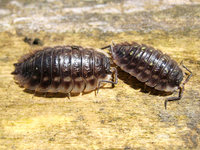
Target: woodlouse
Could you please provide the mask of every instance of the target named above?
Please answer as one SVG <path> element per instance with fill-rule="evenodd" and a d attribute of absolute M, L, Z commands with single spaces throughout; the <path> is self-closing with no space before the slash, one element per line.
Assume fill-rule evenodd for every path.
<path fill-rule="evenodd" d="M 115 84 L 117 83 L 117 72 L 116 68 L 110 66 L 110 61 L 108 57 L 104 53 L 96 51 L 90 48 L 84 48 L 80 46 L 57 46 L 55 47 L 49 47 L 34 52 L 26 55 L 21 58 L 18 63 L 14 64 L 16 70 L 11 74 L 14 74 L 16 79 L 21 86 L 27 89 L 32 90 L 38 92 L 49 92 L 53 93 L 57 92 L 62 93 L 75 93 L 88 92 L 96 89 L 98 90 L 102 82 L 105 82 Z M 115 76 L 115 82 L 111 81 L 113 73 Z"/>
<path fill-rule="evenodd" d="M 152 47 L 141 44 L 141 45 L 135 42 L 130 43 L 126 42 L 125 43 L 115 44 L 114 43 L 110 45 L 103 48 L 101 49 L 109 48 L 113 59 L 114 63 L 121 68 L 121 69 L 135 77 L 140 81 L 145 83 L 148 86 L 155 88 L 156 90 L 168 92 L 173 92 L 179 89 L 179 93 L 178 97 L 171 97 L 165 100 L 165 109 L 168 101 L 174 101 L 179 100 L 182 98 L 184 87 L 184 85 L 188 82 L 192 75 L 192 72 L 188 69 L 182 64 L 179 66 L 176 61 L 170 58 L 167 54 L 163 54 L 160 50 L 157 50 Z M 189 73 L 185 80 L 185 81 L 182 82 L 183 78 L 183 71 L 181 67 L 185 68 Z"/>

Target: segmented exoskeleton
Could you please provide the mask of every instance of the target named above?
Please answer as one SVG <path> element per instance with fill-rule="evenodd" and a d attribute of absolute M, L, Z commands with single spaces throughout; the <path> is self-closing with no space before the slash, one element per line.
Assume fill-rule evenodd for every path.
<path fill-rule="evenodd" d="M 147 46 L 143 44 L 141 45 L 135 42 L 130 43 L 124 42 L 126 43 L 115 44 L 107 46 L 101 49 L 109 48 L 113 59 L 113 62 L 123 70 L 128 73 L 135 77 L 140 81 L 145 83 L 147 85 L 156 89 L 156 90 L 168 92 L 173 92 L 179 89 L 179 96 L 177 97 L 173 97 L 166 99 L 165 104 L 165 109 L 168 101 L 174 101 L 179 100 L 182 98 L 185 82 L 186 84 L 192 75 L 192 72 L 188 69 L 182 64 L 180 65 L 184 68 L 190 73 L 184 82 L 182 82 L 183 78 L 183 71 L 179 66 L 176 61 L 172 59 L 166 54 L 164 54 L 159 50 L 154 49 L 153 47 Z"/>
<path fill-rule="evenodd" d="M 16 79 L 21 86 L 27 89 L 36 91 L 37 92 L 49 92 L 56 93 L 54 92 L 65 93 L 75 93 L 88 92 L 99 88 L 102 82 L 117 84 L 117 70 L 110 66 L 110 61 L 108 57 L 104 53 L 96 51 L 90 48 L 84 48 L 80 46 L 57 46 L 55 47 L 48 47 L 41 50 L 35 51 L 34 53 L 28 54 L 24 56 L 20 59 L 18 63 L 14 64 L 16 70 L 11 74 L 14 74 Z M 115 76 L 115 82 L 111 81 L 113 72 Z"/>

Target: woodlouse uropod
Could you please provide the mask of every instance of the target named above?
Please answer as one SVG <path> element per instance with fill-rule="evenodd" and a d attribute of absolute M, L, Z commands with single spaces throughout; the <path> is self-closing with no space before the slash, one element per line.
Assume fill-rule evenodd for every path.
<path fill-rule="evenodd" d="M 30 54 L 23 56 L 19 61 L 19 62 L 14 64 L 15 68 L 14 72 L 11 73 L 15 75 L 15 80 L 18 81 L 19 85 L 27 89 L 32 90 L 38 92 L 46 92 L 57 93 L 55 92 L 64 93 L 75 93 L 88 92 L 97 89 L 97 90 L 101 87 L 101 83 L 104 82 L 115 84 L 117 83 L 117 72 L 116 68 L 110 66 L 110 61 L 108 57 L 104 53 L 94 50 L 91 48 L 84 48 L 80 46 L 58 46 L 54 47 L 47 47 L 42 50 L 38 50 Z M 111 81 L 113 74 L 115 81 Z"/>
<path fill-rule="evenodd" d="M 103 49 L 109 48 L 114 63 L 121 68 L 121 69 L 135 77 L 140 81 L 145 83 L 148 86 L 155 88 L 156 90 L 168 92 L 173 92 L 179 89 L 179 93 L 178 97 L 171 97 L 165 100 L 165 109 L 168 101 L 173 101 L 180 100 L 182 97 L 184 89 L 184 85 L 188 82 L 192 75 L 192 72 L 188 69 L 181 63 L 180 67 L 175 60 L 170 58 L 167 54 L 163 54 L 160 50 L 157 50 L 152 47 L 141 44 L 141 45 L 135 42 L 130 43 L 126 42 L 125 43 L 115 44 L 104 47 Z M 182 67 L 186 69 L 189 73 L 186 78 L 182 83 L 183 77 L 183 72 Z"/>

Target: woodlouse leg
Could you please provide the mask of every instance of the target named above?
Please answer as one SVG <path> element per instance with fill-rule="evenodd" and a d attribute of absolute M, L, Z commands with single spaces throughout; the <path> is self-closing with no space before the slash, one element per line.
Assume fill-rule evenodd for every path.
<path fill-rule="evenodd" d="M 166 99 L 164 104 L 165 108 L 166 110 L 167 108 L 167 102 L 170 101 L 177 101 L 181 99 L 183 95 L 184 87 L 183 85 L 183 87 L 179 87 L 179 93 L 178 97 L 170 97 Z"/>
<path fill-rule="evenodd" d="M 67 93 L 67 96 L 70 101 L 71 94 L 69 93 Z"/>
<path fill-rule="evenodd" d="M 35 90 L 32 98 L 36 96 L 37 92 Z"/>
<path fill-rule="evenodd" d="M 71 98 L 71 93 L 66 93 L 66 97 L 64 102 L 67 103 L 71 101 L 70 96 Z"/>
<path fill-rule="evenodd" d="M 47 92 L 45 92 L 44 95 L 45 98 L 47 98 Z"/>
<path fill-rule="evenodd" d="M 114 75 L 114 77 L 115 81 L 112 81 L 102 80 L 98 82 L 97 90 L 97 94 L 98 94 L 101 83 L 105 82 L 106 83 L 117 84 L 118 83 L 118 79 L 117 74 L 118 76 L 117 70 L 114 66 L 112 69 L 111 67 L 111 71 Z"/>
<path fill-rule="evenodd" d="M 182 84 L 182 87 L 179 87 L 180 91 L 179 89 L 179 96 L 177 97 L 171 97 L 165 100 L 165 110 L 167 106 L 167 102 L 170 101 L 176 101 L 181 99 L 183 95 L 184 87 L 184 86 L 189 80 L 192 76 L 192 72 L 184 65 L 183 66 L 183 62 L 182 60 L 181 64 L 183 67 L 183 68 L 187 70 L 190 74 L 188 74 L 187 78 L 185 80 Z"/>

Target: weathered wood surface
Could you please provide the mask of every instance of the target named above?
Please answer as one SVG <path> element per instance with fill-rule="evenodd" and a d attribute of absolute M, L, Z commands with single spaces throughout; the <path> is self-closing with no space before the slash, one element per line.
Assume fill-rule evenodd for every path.
<path fill-rule="evenodd" d="M 0 27 L 1 31 L 0 36 L 0 149 L 108 149 L 200 149 L 200 98 L 199 94 L 200 90 L 200 27 L 199 23 L 200 5 L 190 5 L 186 6 L 177 6 L 160 11 L 150 12 L 157 24 L 161 18 L 160 24 L 166 25 L 167 30 L 165 31 L 155 25 L 151 24 L 153 29 L 149 31 L 148 22 L 142 19 L 144 12 L 137 14 L 141 20 L 144 26 L 137 29 L 131 24 L 128 32 L 125 28 L 121 28 L 117 25 L 129 26 L 123 16 L 113 14 L 96 14 L 101 19 L 106 16 L 112 20 L 109 25 L 121 29 L 120 33 L 101 31 L 99 27 L 105 27 L 101 24 L 93 27 L 89 30 L 83 25 L 84 32 L 72 32 L 71 30 L 63 32 L 59 32 L 59 27 L 56 33 L 48 30 L 35 32 L 26 26 L 26 22 L 20 24 L 22 28 L 15 22 L 10 23 L 10 30 L 5 30 L 5 24 Z M 109 44 L 112 40 L 116 42 L 129 41 L 133 40 L 139 43 L 144 43 L 155 47 L 168 54 L 178 62 L 184 61 L 184 64 L 191 69 L 194 75 L 185 87 L 184 95 L 181 101 L 168 103 L 168 110 L 164 110 L 164 100 L 169 96 L 176 95 L 179 93 L 174 93 L 170 95 L 159 93 L 149 88 L 145 89 L 144 85 L 128 74 L 118 69 L 119 73 L 119 83 L 113 88 L 108 88 L 100 89 L 99 95 L 95 97 L 95 92 L 82 95 L 74 96 L 69 100 L 61 95 L 34 95 L 20 88 L 15 82 L 11 73 L 14 69 L 13 65 L 21 56 L 35 49 L 39 49 L 46 46 L 73 44 L 81 45 L 87 47 L 99 48 Z M 33 38 L 40 38 L 44 45 L 40 46 L 29 45 L 23 41 L 25 36 Z M 15 8 L 13 3 L 5 5 L 5 8 L 14 9 L 9 15 L 19 11 L 18 7 Z M 107 2 L 111 6 L 121 10 L 120 4 L 112 2 Z M 0 19 L 1 23 L 5 21 L 6 16 Z M 188 15 L 181 13 L 186 11 Z M 28 11 L 27 7 L 24 11 Z M 176 21 L 176 25 L 172 23 Z"/>

